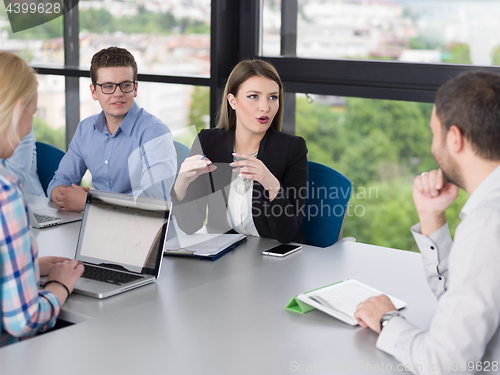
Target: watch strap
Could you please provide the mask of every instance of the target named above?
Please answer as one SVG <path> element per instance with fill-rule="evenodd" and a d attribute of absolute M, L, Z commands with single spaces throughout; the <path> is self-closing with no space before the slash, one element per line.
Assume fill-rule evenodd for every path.
<path fill-rule="evenodd" d="M 383 315 L 380 321 L 380 328 L 381 332 L 382 330 L 392 318 L 399 316 L 403 316 L 402 315 L 399 311 L 395 310 L 391 311 L 390 311 Z"/>

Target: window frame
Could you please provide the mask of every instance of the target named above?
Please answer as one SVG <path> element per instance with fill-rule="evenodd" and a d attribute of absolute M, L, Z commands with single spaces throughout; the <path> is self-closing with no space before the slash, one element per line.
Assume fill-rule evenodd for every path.
<path fill-rule="evenodd" d="M 422 102 L 434 102 L 435 92 L 443 83 L 459 74 L 480 69 L 500 74 L 500 67 L 490 67 L 471 65 L 447 64 L 424 64 L 384 61 L 317 59 L 295 57 L 293 50 L 294 43 L 290 38 L 296 37 L 296 23 L 290 15 L 291 10 L 296 9 L 297 0 L 286 0 L 288 9 L 283 9 L 282 22 L 285 26 L 281 36 L 286 56 L 263 56 L 260 52 L 260 34 L 262 0 L 211 0 L 211 56 L 210 77 L 146 74 L 138 73 L 138 81 L 204 86 L 210 87 L 210 126 L 215 128 L 217 112 L 219 108 L 225 83 L 234 65 L 242 59 L 260 58 L 271 62 L 280 73 L 285 89 L 289 93 L 302 93 Z M 89 71 L 80 69 L 78 65 L 79 48 L 78 5 L 64 15 L 64 32 L 65 66 L 59 67 L 33 66 L 39 74 L 60 75 L 66 77 L 66 103 L 71 105 L 66 105 L 66 141 L 68 146 L 80 120 L 79 109 L 79 77 L 89 77 Z M 290 115 L 285 120 L 285 131 L 294 132 L 294 101 L 289 100 L 285 112 Z"/>

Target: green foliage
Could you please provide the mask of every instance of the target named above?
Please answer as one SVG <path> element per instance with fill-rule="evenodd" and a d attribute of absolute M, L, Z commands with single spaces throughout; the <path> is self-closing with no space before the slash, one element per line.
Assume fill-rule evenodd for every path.
<path fill-rule="evenodd" d="M 59 129 L 54 129 L 50 127 L 47 123 L 38 117 L 34 117 L 33 122 L 33 126 L 35 134 L 36 140 L 42 142 L 50 144 L 65 151 L 66 150 L 65 139 L 65 131 L 63 128 Z"/>
<path fill-rule="evenodd" d="M 406 179 L 396 178 L 391 181 L 375 183 L 360 187 L 353 186 L 353 195 L 350 201 L 350 208 L 348 212 L 350 216 L 346 217 L 345 227 L 343 237 L 354 236 L 358 241 L 377 245 L 407 250 L 416 251 L 417 249 L 409 228 L 418 221 L 412 198 L 412 185 Z M 362 194 L 359 189 L 365 189 L 366 194 Z"/>
<path fill-rule="evenodd" d="M 302 136 L 307 140 L 308 154 L 309 159 L 338 168 L 336 164 L 343 154 L 347 145 L 344 136 L 344 129 L 342 125 L 342 113 L 336 108 L 329 106 L 325 106 L 307 103 L 306 99 L 302 97 L 297 97 L 296 104 L 296 134 Z M 332 143 L 337 146 L 331 147 Z"/>
<path fill-rule="evenodd" d="M 102 9 L 90 9 L 88 10 L 79 12 L 79 21 L 81 30 L 86 30 L 98 33 L 113 32 L 116 30 L 115 19 L 108 10 Z"/>
<path fill-rule="evenodd" d="M 410 49 L 425 50 L 431 50 L 435 49 L 439 47 L 439 43 L 435 42 L 437 41 L 432 41 L 422 36 L 417 36 L 419 37 L 413 37 L 409 38 L 408 43 L 408 48 Z"/>
<path fill-rule="evenodd" d="M 433 105 L 419 103 L 383 100 L 347 98 L 343 109 L 319 105 L 315 103 L 309 104 L 303 97 L 297 97 L 296 133 L 308 141 L 309 159 L 328 165 L 349 176 L 352 181 L 359 185 L 364 185 L 373 181 L 380 181 L 407 174 L 417 174 L 436 166 L 430 151 L 431 135 L 428 125 Z"/>
<path fill-rule="evenodd" d="M 210 32 L 210 25 L 207 24 L 199 21 L 195 21 L 184 30 L 185 35 L 186 34 L 209 34 Z"/>
<path fill-rule="evenodd" d="M 432 109 L 432 104 L 353 98 L 346 98 L 344 105 L 337 106 L 308 103 L 304 97 L 297 96 L 296 133 L 306 139 L 308 150 L 308 159 L 330 166 L 347 176 L 354 184 L 344 230 L 344 236 L 352 236 L 361 242 L 414 251 L 418 251 L 409 228 L 418 221 L 412 198 L 413 177 L 424 171 L 437 168 L 430 150 L 432 136 L 428 125 Z M 458 215 L 468 195 L 462 191 L 457 200 L 446 212 L 452 235 L 460 220 Z"/>
<path fill-rule="evenodd" d="M 186 34 L 210 34 L 210 25 L 203 22 L 187 18 L 177 19 L 170 13 L 155 13 L 147 11 L 143 6 L 139 6 L 138 10 L 138 14 L 132 17 L 114 17 L 111 13 L 106 10 L 100 9 L 91 9 L 79 12 L 80 29 L 102 34 L 102 33 L 120 31 L 127 34 L 144 33 L 159 35 L 168 35 L 174 32 L 179 31 Z"/>
<path fill-rule="evenodd" d="M 8 32 L 8 38 L 12 39 L 29 40 L 27 39 L 43 40 L 57 38 L 63 36 L 63 18 L 64 17 L 60 16 L 50 21 L 35 27 L 30 28 L 26 30 L 14 33 L 13 33 L 10 25 L 6 26 L 2 29 Z M 7 13 L 5 8 L 2 3 L 2 5 L 0 8 L 0 17 L 5 17 L 7 20 Z M 27 22 L 26 27 L 31 27 L 32 18 L 25 18 L 26 22 Z M 18 18 L 15 22 L 22 24 L 24 18 Z"/>
<path fill-rule="evenodd" d="M 194 91 L 192 95 L 192 100 L 189 111 L 188 118 L 188 125 L 190 126 L 195 125 L 198 134 L 200 130 L 207 128 L 207 122 L 209 120 L 210 88 L 201 86 L 195 86 Z"/>
<path fill-rule="evenodd" d="M 353 186 L 353 192 L 343 234 L 344 237 L 353 236 L 359 241 L 376 245 L 419 252 L 409 228 L 418 222 L 418 217 L 413 203 L 412 192 L 412 179 L 399 177 L 389 181 L 374 183 L 361 187 Z M 457 225 L 460 224 L 459 213 L 469 195 L 461 189 L 458 199 L 446 211 L 447 220 L 453 237 Z"/>
<path fill-rule="evenodd" d="M 492 61 L 492 65 L 500 65 L 500 45 L 494 48 L 491 54 Z"/>
<path fill-rule="evenodd" d="M 466 202 L 469 196 L 464 190 L 460 189 L 459 191 L 459 195 L 457 199 L 447 210 L 445 214 L 451 234 L 453 237 L 455 232 L 456 228 L 460 222 L 459 214 L 463 206 Z"/>
<path fill-rule="evenodd" d="M 468 64 L 472 64 L 470 56 L 470 49 L 468 45 L 463 43 L 451 43 L 445 47 L 443 55 L 443 62 L 447 63 Z"/>
<path fill-rule="evenodd" d="M 95 9 L 83 10 L 79 12 L 80 30 L 87 30 L 91 32 L 100 34 L 120 31 L 127 34 L 140 33 L 146 33 L 160 35 L 168 35 L 174 32 L 178 32 L 188 34 L 210 34 L 210 25 L 204 22 L 188 18 L 182 18 L 178 19 L 170 13 L 153 13 L 140 6 L 137 15 L 132 17 L 115 17 L 108 11 L 104 9 Z M 13 33 L 10 26 L 3 27 L 9 34 L 9 39 L 25 39 L 44 40 L 56 38 L 63 36 L 63 17 L 58 17 L 53 20 L 43 24 L 21 32 Z M 0 17 L 8 17 L 3 3 L 0 7 Z M 26 19 L 28 23 L 32 19 Z"/>

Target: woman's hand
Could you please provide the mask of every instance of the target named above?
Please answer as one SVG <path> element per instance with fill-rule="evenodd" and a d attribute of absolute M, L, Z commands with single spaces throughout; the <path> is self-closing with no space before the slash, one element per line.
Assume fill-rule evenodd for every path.
<path fill-rule="evenodd" d="M 174 185 L 174 190 L 178 200 L 181 201 L 183 200 L 187 192 L 187 190 L 191 182 L 195 180 L 199 175 L 207 173 L 213 171 L 218 167 L 211 165 L 213 163 L 207 158 L 202 155 L 197 154 L 189 157 L 185 159 L 180 168 L 176 181 Z"/>
<path fill-rule="evenodd" d="M 276 177 L 271 173 L 262 161 L 249 154 L 237 153 L 233 153 L 233 156 L 244 159 L 246 159 L 230 163 L 230 167 L 241 167 L 233 169 L 233 172 L 240 174 L 242 178 L 253 180 L 259 182 L 269 193 L 269 200 L 273 201 L 280 189 L 280 183 Z"/>
<path fill-rule="evenodd" d="M 61 305 L 65 302 L 68 296 L 67 291 L 71 293 L 83 272 L 84 272 L 84 265 L 75 259 L 67 259 L 62 262 L 54 263 L 52 267 L 47 279 L 44 289 L 53 292 L 59 300 Z M 55 280 L 65 286 L 60 285 L 57 283 L 47 283 L 52 280 Z"/>
<path fill-rule="evenodd" d="M 57 263 L 61 263 L 67 260 L 71 260 L 69 258 L 52 256 L 45 256 L 47 257 L 42 257 L 38 258 L 39 264 L 40 275 L 45 276 L 49 275 L 53 265 Z"/>

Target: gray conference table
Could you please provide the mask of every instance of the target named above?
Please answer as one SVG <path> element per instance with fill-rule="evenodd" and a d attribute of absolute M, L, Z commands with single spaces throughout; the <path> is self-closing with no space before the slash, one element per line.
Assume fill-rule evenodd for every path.
<path fill-rule="evenodd" d="M 428 328 L 437 303 L 426 283 L 420 254 L 352 242 L 344 242 L 325 249 L 306 246 L 300 251 L 282 259 L 261 255 L 263 250 L 273 246 L 278 242 L 269 239 L 249 238 L 246 243 L 214 262 L 164 256 L 161 276 L 155 283 L 103 300 L 73 294 L 63 308 L 60 318 L 77 324 L 0 349 L 0 373 L 5 374 L 142 374 L 149 373 L 172 374 L 219 374 L 357 373 L 361 374 L 396 372 L 398 363 L 394 358 L 376 349 L 377 334 L 360 327 L 352 327 L 318 311 L 301 314 L 287 311 L 285 307 L 290 298 L 296 294 L 348 278 L 356 279 L 408 302 L 408 307 L 403 311 L 408 320 L 423 328 Z M 41 255 L 73 256 L 80 224 L 74 223 L 35 231 Z"/>

